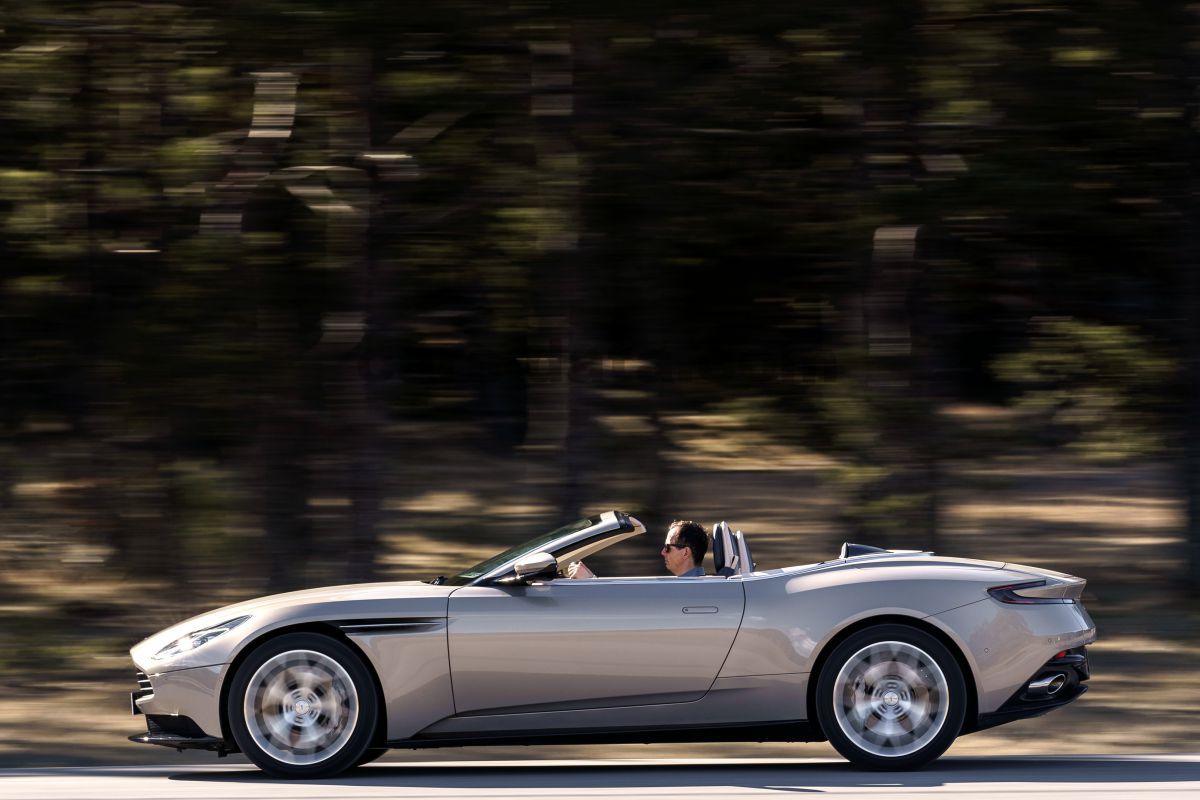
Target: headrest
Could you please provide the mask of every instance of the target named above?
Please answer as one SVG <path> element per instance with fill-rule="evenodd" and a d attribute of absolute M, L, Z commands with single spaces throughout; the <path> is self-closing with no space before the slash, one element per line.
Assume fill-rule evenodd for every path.
<path fill-rule="evenodd" d="M 737 563 L 744 573 L 749 573 L 754 571 L 756 565 L 752 558 L 748 544 L 743 533 L 740 530 L 733 534 L 734 541 L 738 552 L 738 558 Z"/>
<path fill-rule="evenodd" d="M 738 551 L 729 527 L 724 520 L 713 525 L 713 554 L 715 575 L 727 577 L 736 573 L 736 568 Z"/>

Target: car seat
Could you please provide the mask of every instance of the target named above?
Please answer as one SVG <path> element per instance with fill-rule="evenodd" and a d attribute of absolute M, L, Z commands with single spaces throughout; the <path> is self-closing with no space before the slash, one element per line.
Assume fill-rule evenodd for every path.
<path fill-rule="evenodd" d="M 733 536 L 728 525 L 724 520 L 713 525 L 712 545 L 715 574 L 719 576 L 728 577 L 737 573 L 738 549 Z"/>
<path fill-rule="evenodd" d="M 734 543 L 738 553 L 736 565 L 740 573 L 744 574 L 748 574 L 754 571 L 756 565 L 752 558 L 748 543 L 743 533 L 739 530 L 733 534 Z"/>

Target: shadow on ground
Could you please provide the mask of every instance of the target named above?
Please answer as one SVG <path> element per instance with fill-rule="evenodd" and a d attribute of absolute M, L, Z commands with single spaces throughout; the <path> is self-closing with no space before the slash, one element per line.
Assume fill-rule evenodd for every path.
<path fill-rule="evenodd" d="M 776 762 L 693 764 L 517 765 L 510 766 L 482 765 L 409 766 L 379 765 L 364 767 L 333 779 L 311 782 L 317 785 L 447 790 L 492 788 L 510 791 L 528 789 L 569 792 L 581 789 L 628 789 L 734 787 L 795 792 L 819 792 L 824 788 L 868 787 L 917 788 L 980 784 L 1103 784 L 1110 789 L 1124 784 L 1200 782 L 1200 761 L 1130 756 L 1126 757 L 1060 758 L 944 759 L 919 772 L 889 773 L 865 773 L 844 763 Z M 257 785 L 286 783 L 253 771 L 207 771 L 170 775 L 171 780 Z"/>

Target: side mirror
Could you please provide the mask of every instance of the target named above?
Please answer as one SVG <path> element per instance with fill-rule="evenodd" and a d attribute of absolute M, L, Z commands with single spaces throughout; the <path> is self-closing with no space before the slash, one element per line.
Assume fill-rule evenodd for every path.
<path fill-rule="evenodd" d="M 498 581 L 506 584 L 523 585 L 539 579 L 551 580 L 557 576 L 558 567 L 556 558 L 547 552 L 537 552 L 526 556 L 514 565 L 515 575 Z"/>

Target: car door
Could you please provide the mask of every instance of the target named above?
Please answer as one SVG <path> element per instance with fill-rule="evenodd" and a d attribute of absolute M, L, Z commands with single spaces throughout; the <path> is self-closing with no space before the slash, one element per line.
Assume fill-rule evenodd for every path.
<path fill-rule="evenodd" d="M 527 586 L 471 586 L 455 591 L 449 599 L 448 641 L 456 713 L 560 710 L 680 702 L 698 699 L 711 687 L 729 651 L 741 621 L 745 600 L 741 581 L 715 578 L 563 579 Z"/>

